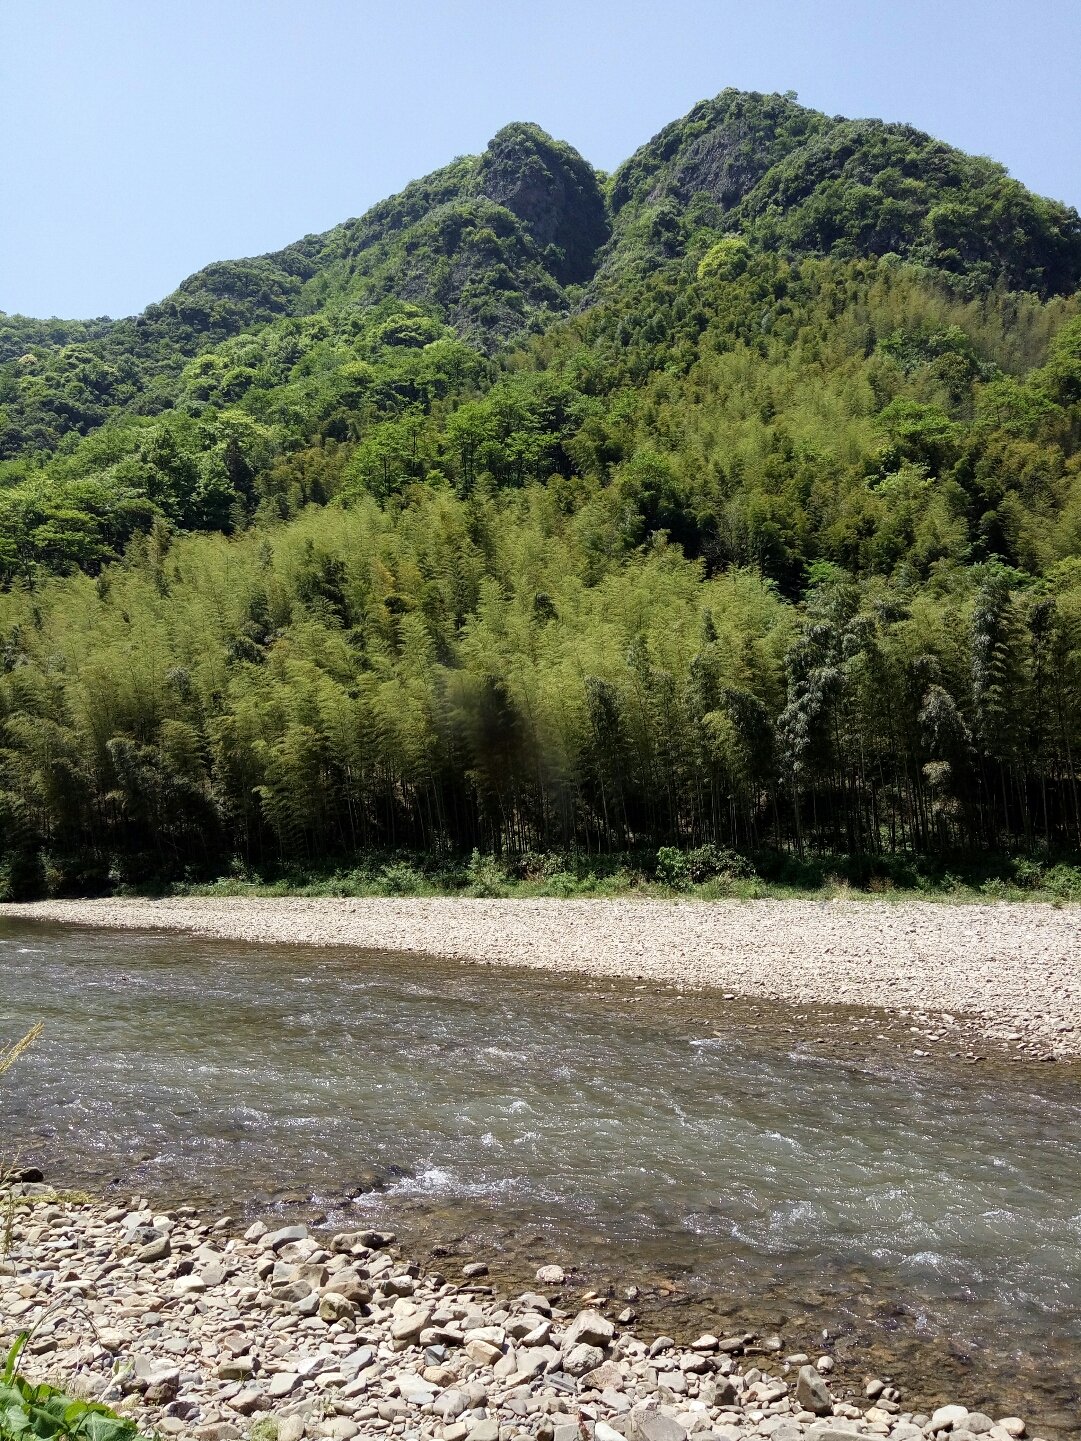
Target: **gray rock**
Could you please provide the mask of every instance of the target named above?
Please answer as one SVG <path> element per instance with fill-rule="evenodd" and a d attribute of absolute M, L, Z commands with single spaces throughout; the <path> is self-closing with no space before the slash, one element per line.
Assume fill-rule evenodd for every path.
<path fill-rule="evenodd" d="M 171 1253 L 171 1244 L 168 1235 L 164 1235 L 159 1238 L 151 1241 L 140 1249 L 136 1255 L 136 1260 L 142 1264 L 151 1263 L 168 1258 Z"/>
<path fill-rule="evenodd" d="M 951 1430 L 968 1416 L 967 1408 L 960 1405 L 953 1404 L 940 1407 L 932 1413 L 929 1424 L 931 1431 Z"/>
<path fill-rule="evenodd" d="M 598 1347 L 583 1343 L 578 1343 L 562 1354 L 562 1369 L 569 1376 L 580 1377 L 594 1370 L 604 1362 L 604 1353 Z"/>
<path fill-rule="evenodd" d="M 599 1391 L 603 1391 L 607 1389 L 620 1390 L 623 1385 L 623 1373 L 618 1363 L 609 1359 L 595 1369 L 583 1375 L 582 1384 L 588 1389 Z"/>
<path fill-rule="evenodd" d="M 433 1411 L 447 1420 L 454 1420 L 469 1408 L 469 1401 L 464 1392 L 455 1386 L 445 1390 L 433 1400 Z"/>
<path fill-rule="evenodd" d="M 563 1344 L 565 1351 L 583 1343 L 589 1346 L 604 1348 L 610 1343 L 615 1333 L 615 1328 L 612 1322 L 593 1309 L 587 1309 L 579 1313 L 566 1331 Z"/>
<path fill-rule="evenodd" d="M 355 1308 L 352 1302 L 342 1295 L 334 1291 L 325 1291 L 320 1300 L 318 1311 L 320 1318 L 327 1323 L 332 1323 L 343 1320 L 352 1320 L 355 1315 Z"/>
<path fill-rule="evenodd" d="M 655 1409 L 650 1408 L 638 1411 L 633 1410 L 629 1413 L 627 1435 L 630 1441 L 685 1441 L 687 1434 L 686 1430 L 675 1418 Z"/>
<path fill-rule="evenodd" d="M 270 1292 L 272 1299 L 287 1303 L 295 1303 L 303 1300 L 313 1294 L 313 1289 L 309 1282 L 303 1279 L 299 1279 L 273 1285 Z"/>
<path fill-rule="evenodd" d="M 289 1372 L 279 1372 L 272 1376 L 267 1384 L 267 1394 L 273 1400 L 281 1400 L 291 1395 L 296 1389 L 299 1384 L 299 1378 L 296 1374 Z M 281 1441 L 280 1433 L 277 1441 Z"/>
<path fill-rule="evenodd" d="M 267 1409 L 269 1403 L 263 1392 L 258 1387 L 251 1387 L 242 1391 L 231 1400 L 230 1406 L 241 1415 L 249 1415 L 258 1410 Z"/>
<path fill-rule="evenodd" d="M 799 1369 L 796 1387 L 796 1400 L 802 1408 L 819 1416 L 831 1415 L 833 1403 L 828 1387 L 815 1367 L 806 1364 Z"/>
<path fill-rule="evenodd" d="M 468 1441 L 499 1441 L 499 1421 L 495 1418 L 490 1418 L 479 1422 L 468 1431 Z"/>
<path fill-rule="evenodd" d="M 428 1326 L 431 1319 L 431 1311 L 427 1309 L 416 1309 L 408 1311 L 404 1311 L 394 1317 L 391 1323 L 391 1338 L 396 1341 L 411 1341 L 419 1338 L 422 1331 Z"/>
<path fill-rule="evenodd" d="M 739 1394 L 733 1382 L 729 1377 L 718 1376 L 700 1384 L 699 1391 L 699 1398 L 707 1405 L 720 1408 L 731 1407 L 737 1405 L 739 1400 Z"/>
<path fill-rule="evenodd" d="M 437 1388 L 422 1378 L 412 1374 L 406 1374 L 399 1377 L 398 1383 L 400 1396 L 409 1404 L 418 1406 L 431 1403 L 437 1395 Z"/>
<path fill-rule="evenodd" d="M 623 1435 L 612 1426 L 599 1418 L 595 1424 L 594 1435 L 594 1441 L 624 1441 Z"/>
<path fill-rule="evenodd" d="M 244 1381 L 254 1374 L 254 1360 L 249 1356 L 241 1356 L 228 1359 L 220 1364 L 217 1369 L 218 1379 L 230 1381 Z"/>
<path fill-rule="evenodd" d="M 551 1264 L 540 1267 L 536 1273 L 536 1279 L 539 1284 L 547 1286 L 560 1286 L 564 1284 L 566 1277 L 562 1266 Z"/>
<path fill-rule="evenodd" d="M 307 1239 L 309 1234 L 308 1227 L 302 1224 L 298 1224 L 280 1228 L 276 1231 L 265 1234 L 261 1239 L 260 1244 L 263 1249 L 277 1252 L 287 1245 L 299 1241 Z"/>

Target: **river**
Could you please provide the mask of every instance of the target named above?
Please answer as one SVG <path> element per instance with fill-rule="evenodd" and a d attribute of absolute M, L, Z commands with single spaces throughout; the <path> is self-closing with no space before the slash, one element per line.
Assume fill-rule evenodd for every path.
<path fill-rule="evenodd" d="M 420 1251 L 483 1257 L 508 1283 L 527 1280 L 544 1260 L 581 1267 L 583 1285 L 642 1288 L 639 1310 L 658 1329 L 781 1330 L 787 1349 L 830 1347 L 859 1374 L 888 1373 L 921 1405 L 948 1397 L 1037 1420 L 1046 1435 L 1068 1435 L 1076 1421 L 1081 1360 L 1081 1100 L 1075 1068 L 921 1054 L 904 1026 L 870 1013 L 788 1012 L 741 1001 L 402 957 L 0 922 L 0 1041 L 42 1019 L 47 1030 L 0 1093 L 5 1146 L 65 1183 L 167 1200 L 192 1199 L 237 1216 L 300 1212 L 338 1224 L 378 1218 Z"/>

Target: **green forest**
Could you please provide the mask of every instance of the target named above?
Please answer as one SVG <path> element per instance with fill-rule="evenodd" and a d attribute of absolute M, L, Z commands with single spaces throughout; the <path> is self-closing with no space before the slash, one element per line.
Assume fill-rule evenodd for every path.
<path fill-rule="evenodd" d="M 1038 876 L 1081 853 L 1081 217 L 1029 192 L 992 161 L 968 156 L 908 126 L 824 116 L 785 96 L 724 91 L 664 130 L 609 176 L 531 124 L 508 125 L 480 156 L 460 158 L 355 219 L 267 256 L 209 266 L 134 319 L 61 321 L 0 314 L 0 892 L 13 897 L 348 869 L 371 857 L 474 858 L 464 873 L 572 871 L 578 857 L 649 856 L 669 882 L 777 872 L 787 858 L 846 857 L 864 880 L 905 865 L 1008 856 L 1016 875 Z"/>

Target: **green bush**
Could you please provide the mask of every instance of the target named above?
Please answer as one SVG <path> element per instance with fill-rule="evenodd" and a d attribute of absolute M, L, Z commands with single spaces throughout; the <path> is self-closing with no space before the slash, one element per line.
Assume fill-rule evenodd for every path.
<path fill-rule="evenodd" d="M 403 861 L 396 861 L 384 867 L 379 876 L 379 882 L 382 889 L 387 895 L 408 895 L 416 893 L 424 888 L 424 879 L 414 867 Z"/>
<path fill-rule="evenodd" d="M 655 875 L 657 882 L 673 889 L 685 889 L 689 886 L 717 880 L 747 880 L 756 878 L 755 869 L 745 857 L 728 848 L 707 843 L 687 851 L 672 847 L 661 847 L 657 853 Z"/>
<path fill-rule="evenodd" d="M 507 873 L 497 857 L 490 855 L 483 855 L 475 847 L 467 867 L 468 885 L 467 890 L 469 895 L 478 898 L 498 898 L 507 895 Z"/>

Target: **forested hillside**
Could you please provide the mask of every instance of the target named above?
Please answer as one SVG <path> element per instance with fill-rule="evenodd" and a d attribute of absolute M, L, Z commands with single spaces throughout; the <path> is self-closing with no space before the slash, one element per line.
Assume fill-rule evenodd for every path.
<path fill-rule="evenodd" d="M 212 875 L 230 868 L 343 864 L 376 848 L 500 853 L 733 848 L 759 862 L 772 851 L 947 854 L 1011 851 L 1040 862 L 1081 847 L 1081 226 L 1076 211 L 1030 194 L 1001 169 L 904 126 L 826 117 L 783 97 L 724 92 L 663 131 L 608 178 L 532 125 L 508 125 L 481 156 L 460 158 L 355 220 L 265 257 L 210 266 L 133 320 L 43 321 L 0 315 L 0 882 L 12 893 Z"/>

